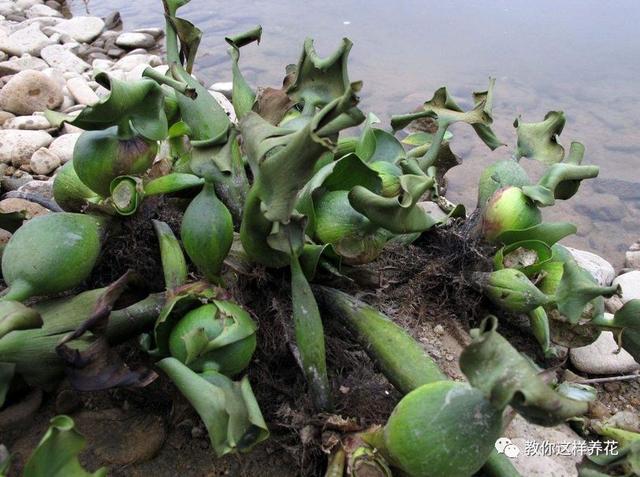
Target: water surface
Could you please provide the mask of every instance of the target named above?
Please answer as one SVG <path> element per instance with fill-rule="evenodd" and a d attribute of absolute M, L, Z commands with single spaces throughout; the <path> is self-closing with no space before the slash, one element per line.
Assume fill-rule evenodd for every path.
<path fill-rule="evenodd" d="M 453 150 L 464 158 L 464 164 L 450 172 L 450 199 L 474 206 L 478 173 L 491 161 L 511 155 L 515 139 L 512 121 L 521 114 L 524 121 L 540 121 L 548 110 L 563 110 L 569 119 L 560 140 L 567 147 L 573 139 L 583 142 L 587 149 L 585 162 L 601 165 L 600 178 L 585 186 L 577 196 L 544 212 L 552 220 L 568 219 L 579 225 L 579 234 L 566 242 L 599 253 L 620 266 L 627 246 L 640 237 L 640 91 L 640 36 L 637 30 L 640 19 L 640 3 L 633 0 L 607 2 L 584 0 L 527 2 L 521 1 L 339 0 L 312 1 L 282 0 L 226 1 L 194 0 L 180 11 L 204 31 L 196 73 L 208 83 L 231 80 L 225 35 L 241 32 L 259 23 L 264 29 L 262 44 L 242 49 L 242 69 L 254 85 L 280 85 L 285 65 L 297 62 L 305 36 L 314 37 L 319 54 L 328 55 L 344 36 L 355 42 L 350 58 L 350 79 L 364 81 L 361 109 L 374 112 L 386 123 L 391 114 L 410 111 L 430 97 L 436 88 L 446 84 L 461 105 L 469 106 L 471 91 L 485 89 L 489 75 L 497 78 L 494 107 L 495 131 L 508 146 L 491 152 L 473 136 L 468 125 L 455 125 Z M 103 16 L 116 9 L 122 13 L 125 29 L 164 25 L 161 0 L 88 0 L 88 12 Z M 85 2 L 71 0 L 72 9 L 77 15 L 85 12 Z"/>

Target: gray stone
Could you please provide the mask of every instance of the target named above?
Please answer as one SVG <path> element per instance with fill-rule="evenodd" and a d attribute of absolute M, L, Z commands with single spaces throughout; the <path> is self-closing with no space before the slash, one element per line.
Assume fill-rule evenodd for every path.
<path fill-rule="evenodd" d="M 26 10 L 35 5 L 44 3 L 43 2 L 43 0 L 16 0 L 16 5 L 18 9 L 22 11 Z"/>
<path fill-rule="evenodd" d="M 57 108 L 62 103 L 63 97 L 62 90 L 59 84 L 40 71 L 26 70 L 14 75 L 11 79 L 0 91 L 0 108 L 6 111 L 21 115 L 28 115 L 34 112 Z"/>
<path fill-rule="evenodd" d="M 223 109 L 226 113 L 229 118 L 233 123 L 237 123 L 237 119 L 235 111 L 231 102 L 227 98 L 224 94 L 214 91 L 209 90 L 209 92 Z"/>
<path fill-rule="evenodd" d="M 416 204 L 423 209 L 431 218 L 437 221 L 443 221 L 447 219 L 447 214 L 441 210 L 439 206 L 435 202 L 431 201 L 423 201 Z"/>
<path fill-rule="evenodd" d="M 133 30 L 134 33 L 142 33 L 150 35 L 157 39 L 163 36 L 165 31 L 161 28 L 141 28 L 139 29 Z"/>
<path fill-rule="evenodd" d="M 566 247 L 578 264 L 581 267 L 588 271 L 601 286 L 606 286 L 610 285 L 615 277 L 615 270 L 609 262 L 601 257 L 593 253 L 569 247 Z"/>
<path fill-rule="evenodd" d="M 46 62 L 39 58 L 28 55 L 25 55 L 21 57 L 0 62 L 0 76 L 12 75 L 25 70 L 45 70 L 48 66 Z"/>
<path fill-rule="evenodd" d="M 67 87 L 71 95 L 77 103 L 91 106 L 98 102 L 100 98 L 98 96 L 89 85 L 85 79 L 81 77 L 75 77 L 77 78 L 72 78 L 67 81 Z"/>
<path fill-rule="evenodd" d="M 613 280 L 613 284 L 621 286 L 622 294 L 621 301 L 625 303 L 632 299 L 640 299 L 640 271 L 634 270 L 620 275 Z"/>
<path fill-rule="evenodd" d="M 151 35 L 144 33 L 125 32 L 119 35 L 116 40 L 115 44 L 119 47 L 126 49 L 143 48 L 152 48 L 155 44 L 155 38 Z"/>
<path fill-rule="evenodd" d="M 36 56 L 40 55 L 42 49 L 53 42 L 41 32 L 39 23 L 37 22 L 13 33 L 7 37 L 0 38 L 0 50 L 4 51 L 10 55 L 21 56 L 26 53 Z"/>
<path fill-rule="evenodd" d="M 17 212 L 24 211 L 27 219 L 48 214 L 50 211 L 42 206 L 24 199 L 16 198 L 8 198 L 0 201 L 0 210 L 5 213 L 12 212 Z"/>
<path fill-rule="evenodd" d="M 26 12 L 27 18 L 50 17 L 63 17 L 62 13 L 54 9 L 42 4 L 38 4 L 30 7 Z"/>
<path fill-rule="evenodd" d="M 519 415 L 516 415 L 503 434 L 519 449 L 518 455 L 510 460 L 514 466 L 523 477 L 577 477 L 576 464 L 581 461 L 582 456 L 576 455 L 571 456 L 563 455 L 536 455 L 532 452 L 525 452 L 527 441 L 539 443 L 542 447 L 544 442 L 552 443 L 573 442 L 580 444 L 584 440 L 564 424 L 550 428 L 536 425 L 528 422 Z"/>
<path fill-rule="evenodd" d="M 46 130 L 51 128 L 52 126 L 45 116 L 41 115 L 32 115 L 28 116 L 18 116 L 12 119 L 7 120 L 3 125 L 4 129 L 36 130 Z"/>
<path fill-rule="evenodd" d="M 126 51 L 120 48 L 109 48 L 107 51 L 107 55 L 111 57 L 116 58 L 120 57 L 126 53 Z"/>
<path fill-rule="evenodd" d="M 33 177 L 28 174 L 23 174 L 19 177 L 7 177 L 7 176 L 0 178 L 0 183 L 2 190 L 7 191 L 12 191 L 18 189 L 27 183 L 33 180 Z"/>
<path fill-rule="evenodd" d="M 29 164 L 31 157 L 35 151 L 42 147 L 46 147 L 51 143 L 53 138 L 47 133 L 43 131 L 9 130 L 0 130 L 0 162 L 10 164 L 16 167 L 19 167 L 24 164 Z"/>
<path fill-rule="evenodd" d="M 0 111 L 0 125 L 3 125 L 6 121 L 15 117 L 15 115 L 11 113 L 4 111 Z"/>
<path fill-rule="evenodd" d="M 212 84 L 209 88 L 211 90 L 219 92 L 225 95 L 228 99 L 232 99 L 232 93 L 233 83 L 231 82 L 217 82 Z"/>
<path fill-rule="evenodd" d="M 39 174 L 46 175 L 51 173 L 61 165 L 61 161 L 59 157 L 46 148 L 39 148 L 32 156 L 30 160 L 30 167 L 34 173 Z"/>
<path fill-rule="evenodd" d="M 90 43 L 101 34 L 105 26 L 105 22 L 100 17 L 84 16 L 77 16 L 75 17 L 58 23 L 57 27 L 60 31 L 65 33 L 78 42 L 85 43 Z"/>
<path fill-rule="evenodd" d="M 157 55 L 141 54 L 132 54 L 124 57 L 117 61 L 113 66 L 113 70 L 121 70 L 127 72 L 131 71 L 139 65 L 143 65 L 155 67 L 161 64 L 161 59 Z"/>
<path fill-rule="evenodd" d="M 70 71 L 80 73 L 90 68 L 90 65 L 83 60 L 79 58 L 62 45 L 52 45 L 44 48 L 41 52 L 41 56 L 51 67 L 58 68 L 64 71 Z"/>
<path fill-rule="evenodd" d="M 6 16 L 14 14 L 18 12 L 20 12 L 13 1 L 0 1 L 0 15 Z"/>
<path fill-rule="evenodd" d="M 73 151 L 76 143 L 81 133 L 73 133 L 69 134 L 65 134 L 54 139 L 50 145 L 49 150 L 58 156 L 63 164 L 67 162 L 73 158 Z"/>
<path fill-rule="evenodd" d="M 114 63 L 112 60 L 108 59 L 94 59 L 92 62 L 92 66 L 94 70 L 108 71 L 112 66 L 113 68 Z"/>
<path fill-rule="evenodd" d="M 570 349 L 570 355 L 571 361 L 578 370 L 584 373 L 602 375 L 630 373 L 640 368 L 640 366 L 626 350 L 622 349 L 617 353 L 618 349 L 618 345 L 612 333 L 608 331 L 603 331 L 595 342 L 583 347 Z M 607 313 L 605 317 L 609 319 L 614 317 Z"/>
<path fill-rule="evenodd" d="M 42 197 L 49 199 L 53 199 L 53 180 L 31 180 L 18 188 L 18 192 L 33 194 L 36 194 Z"/>

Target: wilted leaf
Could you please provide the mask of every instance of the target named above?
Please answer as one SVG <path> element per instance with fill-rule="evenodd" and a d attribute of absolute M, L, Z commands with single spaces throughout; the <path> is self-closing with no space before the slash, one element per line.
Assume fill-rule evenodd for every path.
<path fill-rule="evenodd" d="M 66 371 L 72 385 L 77 389 L 83 391 L 90 391 L 127 386 L 144 387 L 158 377 L 153 371 L 147 369 L 131 370 L 109 345 L 107 337 L 107 330 L 110 313 L 115 303 L 126 287 L 131 278 L 131 274 L 127 273 L 107 288 L 97 301 L 93 314 L 72 333 L 64 337 L 56 348 L 57 353 L 67 366 Z M 67 343 L 77 339 L 84 335 L 89 330 L 95 338 L 88 347 L 80 350 L 69 347 Z"/>
<path fill-rule="evenodd" d="M 472 343 L 464 349 L 460 357 L 460 368 L 473 386 L 483 391 L 495 406 L 502 409 L 510 404 L 528 420 L 539 425 L 552 426 L 562 422 L 568 418 L 584 414 L 588 411 L 588 403 L 567 398 L 557 393 L 539 377 L 536 369 L 505 339 L 496 331 L 497 319 L 491 316 L 483 321 L 479 329 L 472 330 Z"/>
<path fill-rule="evenodd" d="M 199 414 L 208 431 L 212 447 L 218 458 L 233 451 L 248 452 L 258 443 L 266 439 L 269 433 L 247 377 L 236 383 L 225 376 L 214 371 L 206 371 L 200 374 L 196 373 L 175 358 L 166 358 L 158 362 L 159 368 L 163 370 Z"/>
<path fill-rule="evenodd" d="M 107 475 L 107 469 L 103 468 L 91 473 L 84 470 L 78 460 L 78 456 L 85 446 L 85 438 L 75 430 L 73 421 L 70 417 L 63 415 L 52 418 L 50 427 L 27 462 L 24 469 L 24 477 L 102 477 Z"/>
<path fill-rule="evenodd" d="M 231 47 L 228 51 L 232 61 L 233 86 L 232 87 L 232 100 L 235 112 L 238 118 L 244 117 L 248 112 L 252 110 L 256 96 L 253 90 L 246 81 L 239 68 L 240 48 L 255 41 L 259 43 L 261 38 L 262 30 L 262 26 L 258 26 L 241 34 L 234 36 L 224 38 Z"/>
<path fill-rule="evenodd" d="M 563 113 L 558 111 L 550 111 L 545 116 L 544 121 L 536 123 L 523 123 L 520 118 L 516 119 L 514 123 L 518 137 L 516 155 L 517 158 L 525 157 L 537 160 L 545 164 L 549 165 L 561 162 L 564 157 L 564 148 L 557 141 L 557 137 L 562 131 L 566 121 Z"/>

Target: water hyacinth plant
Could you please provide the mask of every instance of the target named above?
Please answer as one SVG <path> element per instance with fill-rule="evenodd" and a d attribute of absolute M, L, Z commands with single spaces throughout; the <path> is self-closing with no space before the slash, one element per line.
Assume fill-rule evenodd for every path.
<path fill-rule="evenodd" d="M 8 287 L 0 299 L 0 406 L 14 399 L 21 383 L 50 390 L 64 374 L 78 391 L 149 385 L 160 374 L 168 378 L 203 420 L 215 456 L 249 451 L 270 436 L 251 365 L 266 327 L 277 327 L 241 293 L 247 276 L 268 277 L 260 292 L 268 297 L 280 283 L 290 301 L 281 307 L 288 347 L 308 390 L 309 415 L 332 413 L 336 396 L 325 333 L 326 319 L 343 324 L 391 384 L 404 396 L 384 423 L 339 438 L 327 471 L 327 476 L 406 475 L 414 477 L 469 476 L 480 470 L 501 477 L 518 475 L 505 456 L 495 453 L 493 444 L 504 430 L 503 412 L 509 405 L 530 422 L 550 426 L 587 412 L 587 400 L 568 397 L 540 379 L 538 370 L 499 334 L 494 316 L 483 321 L 459 359 L 468 383 L 450 381 L 407 330 L 340 288 L 345 284 L 354 292 L 366 271 L 379 266 L 389 248 L 408 250 L 409 245 L 456 224 L 468 232 L 461 238 L 489 251 L 483 267 L 460 271 L 461 280 L 472 283 L 487 299 L 487 307 L 508 322 L 512 314 L 526 314 L 546 356 L 555 356 L 559 346 L 582 346 L 596 339 L 601 330 L 614 330 L 621 344 L 638 357 L 638 301 L 630 301 L 612 317 L 604 315 L 604 297 L 617 293 L 616 287 L 599 285 L 558 242 L 577 230 L 571 223 L 544 223 L 540 209 L 575 196 L 581 181 L 598 176 L 597 166 L 582 165 L 584 146 L 572 142 L 567 155 L 557 139 L 566 120 L 561 112 L 550 112 L 541 123 L 516 122 L 517 144 L 514 157 L 491 164 L 480 176 L 477 210 L 468 217 L 465 208 L 446 200 L 447 172 L 463 162 L 452 151 L 450 125 L 466 122 L 492 151 L 503 145 L 491 128 L 494 79 L 485 91 L 473 93 L 473 107 L 465 112 L 443 87 L 414 112 L 393 116 L 389 130 L 359 108 L 360 81 L 352 81 L 347 67 L 352 43 L 344 38 L 333 53 L 323 58 L 307 38 L 297 64 L 289 67 L 282 88 L 254 89 L 241 74 L 241 49 L 261 41 L 261 27 L 226 38 L 232 63 L 232 104 L 238 120 L 233 123 L 213 96 L 191 75 L 202 31 L 177 14 L 187 0 L 165 0 L 167 71 L 147 68 L 139 81 L 121 81 L 99 72 L 95 79 L 111 93 L 74 117 L 48 112 L 52 124 L 68 123 L 83 129 L 71 160 L 56 175 L 52 194 L 63 211 L 22 223 L 22 217 L 2 217 L 17 230 L 2 252 L 2 273 Z M 107 286 L 92 288 L 101 258 L 124 226 L 154 230 L 161 263 L 153 272 L 164 277 L 164 289 L 134 296 L 135 269 Z M 69 417 L 58 416 L 29 464 L 37 477 L 41 458 L 52 445 L 64 448 L 60 466 L 82 475 L 76 456 L 83 445 Z M 125 362 L 113 346 L 136 337 L 145 362 L 136 368 Z M 548 167 L 537 182 L 531 181 L 520 159 L 536 159 Z M 170 203 L 180 212 L 165 219 L 163 207 Z M 430 128 L 405 131 L 422 121 Z"/>

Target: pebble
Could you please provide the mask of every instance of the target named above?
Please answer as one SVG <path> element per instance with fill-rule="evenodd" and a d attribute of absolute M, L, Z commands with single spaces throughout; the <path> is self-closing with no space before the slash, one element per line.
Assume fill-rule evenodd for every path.
<path fill-rule="evenodd" d="M 0 49 L 10 55 L 19 56 L 27 53 L 33 56 L 37 56 L 41 54 L 42 49 L 51 44 L 51 40 L 40 31 L 40 24 L 36 22 L 11 34 L 7 37 L 0 37 Z"/>
<path fill-rule="evenodd" d="M 156 39 L 158 39 L 164 36 L 164 30 L 161 28 L 141 28 L 139 29 L 133 30 L 134 33 L 142 33 L 147 34 L 152 36 Z"/>
<path fill-rule="evenodd" d="M 640 269 L 640 241 L 636 241 L 635 243 L 630 246 L 628 250 L 625 254 L 625 267 L 638 270 Z"/>
<path fill-rule="evenodd" d="M 33 172 L 37 174 L 48 175 L 61 165 L 61 160 L 56 154 L 45 148 L 39 148 L 32 156 L 30 160 L 30 166 Z"/>
<path fill-rule="evenodd" d="M 48 67 L 47 63 L 41 59 L 30 55 L 25 55 L 19 58 L 13 58 L 9 60 L 0 62 L 0 76 L 12 75 L 25 70 L 43 70 Z"/>
<path fill-rule="evenodd" d="M 608 261 L 593 253 L 569 247 L 564 247 L 569 251 L 580 267 L 581 267 L 588 271 L 598 283 L 601 286 L 606 286 L 610 285 L 615 277 L 615 269 Z"/>
<path fill-rule="evenodd" d="M 630 373 L 640 368 L 640 366 L 626 350 L 622 349 L 616 354 L 618 347 L 612 332 L 607 331 L 603 331 L 595 342 L 583 347 L 571 349 L 570 356 L 572 364 L 580 371 L 586 373 L 599 375 L 620 374 Z"/>
<path fill-rule="evenodd" d="M 41 72 L 26 70 L 14 75 L 11 79 L 0 91 L 0 108 L 6 111 L 21 115 L 29 115 L 34 112 L 57 108 L 62 103 L 63 97 L 62 91 L 59 84 Z"/>
<path fill-rule="evenodd" d="M 18 190 L 19 188 L 33 180 L 33 177 L 28 174 L 23 173 L 19 176 L 5 176 L 0 179 L 0 184 L 2 187 L 3 191 L 9 191 Z"/>
<path fill-rule="evenodd" d="M 539 426 L 528 422 L 519 415 L 516 415 L 507 428 L 504 433 L 519 450 L 517 457 L 509 459 L 522 476 L 531 477 L 578 477 L 576 465 L 583 457 L 579 455 L 537 455 L 525 452 L 527 442 L 536 442 L 541 444 L 545 442 L 551 443 L 574 442 L 579 445 L 584 440 L 564 424 L 550 428 Z"/>
<path fill-rule="evenodd" d="M 45 116 L 41 115 L 31 115 L 29 116 L 18 116 L 8 120 L 3 123 L 4 129 L 37 130 L 46 130 L 51 128 L 52 126 Z"/>
<path fill-rule="evenodd" d="M 85 79 L 81 77 L 76 77 L 68 80 L 66 84 L 71 95 L 77 103 L 91 106 L 98 102 L 100 98 L 89 85 Z"/>
<path fill-rule="evenodd" d="M 145 54 L 132 54 L 124 57 L 117 61 L 113 66 L 113 70 L 120 70 L 126 72 L 130 72 L 135 68 L 140 65 L 150 66 L 154 67 L 161 64 L 161 59 L 157 55 Z"/>
<path fill-rule="evenodd" d="M 52 45 L 44 48 L 41 53 L 41 56 L 51 67 L 58 68 L 64 71 L 70 71 L 80 73 L 90 68 L 90 65 L 83 60 L 79 58 L 62 45 Z"/>
<path fill-rule="evenodd" d="M 57 26 L 60 31 L 65 33 L 78 42 L 83 43 L 90 43 L 100 35 L 105 27 L 105 21 L 98 17 L 88 16 L 76 16 L 76 17 L 60 22 Z"/>
<path fill-rule="evenodd" d="M 640 271 L 634 270 L 620 275 L 614 279 L 613 284 L 621 286 L 622 294 L 621 300 L 623 304 L 632 299 L 636 299 L 640 298 Z"/>
<path fill-rule="evenodd" d="M 48 150 L 58 156 L 63 164 L 67 162 L 72 159 L 73 155 L 73 151 L 76 143 L 81 133 L 73 133 L 69 134 L 65 134 L 54 139 L 50 145 Z"/>
<path fill-rule="evenodd" d="M 237 123 L 237 119 L 235 111 L 232 104 L 225 95 L 216 91 L 209 90 L 209 92 L 223 109 L 226 113 L 229 118 L 233 123 Z"/>
<path fill-rule="evenodd" d="M 3 125 L 6 121 L 15 117 L 15 115 L 11 113 L 4 111 L 0 111 L 0 125 Z"/>
<path fill-rule="evenodd" d="M 49 210 L 42 206 L 24 199 L 16 198 L 8 198 L 0 201 L 0 211 L 7 213 L 24 211 L 27 219 L 48 214 Z"/>
<path fill-rule="evenodd" d="M 12 130 L 0 130 L 0 162 L 4 163 L 11 164 L 15 167 L 19 167 L 24 164 L 29 164 L 31 157 L 35 151 L 42 147 L 46 147 L 51 143 L 53 138 L 46 132 L 42 131 Z"/>
<path fill-rule="evenodd" d="M 212 84 L 208 89 L 219 92 L 225 95 L 228 99 L 232 100 L 232 96 L 233 82 L 217 82 Z"/>
<path fill-rule="evenodd" d="M 30 7 L 26 12 L 27 18 L 50 17 L 63 17 L 62 13 L 50 7 L 43 4 L 37 4 Z"/>
<path fill-rule="evenodd" d="M 119 35 L 115 42 L 116 46 L 127 49 L 142 48 L 150 48 L 155 46 L 155 39 L 152 35 L 145 33 L 126 32 Z"/>
<path fill-rule="evenodd" d="M 24 193 L 35 194 L 48 199 L 53 199 L 53 180 L 32 180 L 17 188 L 18 192 Z"/>

